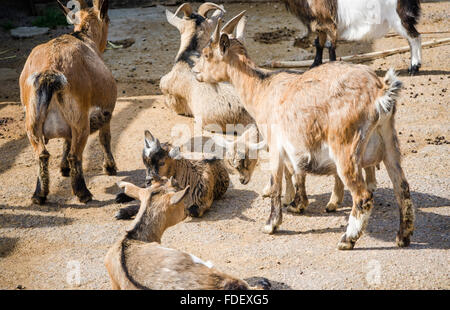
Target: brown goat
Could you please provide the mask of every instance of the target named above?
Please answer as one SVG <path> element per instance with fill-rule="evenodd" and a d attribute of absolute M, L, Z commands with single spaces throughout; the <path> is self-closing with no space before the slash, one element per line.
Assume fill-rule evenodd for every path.
<path fill-rule="evenodd" d="M 409 186 L 401 166 L 401 156 L 394 124 L 395 120 L 396 102 L 402 86 L 393 69 L 389 70 L 383 80 L 377 77 L 376 73 L 367 66 L 333 62 L 312 69 L 302 74 L 290 71 L 265 72 L 261 70 L 251 61 L 243 44 L 239 39 L 242 35 L 239 31 L 235 38 L 229 36 L 240 22 L 245 24 L 244 11 L 225 25 L 221 32 L 219 23 L 209 45 L 203 50 L 201 58 L 193 70 L 197 75 L 198 80 L 210 83 L 229 81 L 236 89 L 246 109 L 255 120 L 269 147 L 271 176 L 271 213 L 263 232 L 273 233 L 282 222 L 281 203 L 281 186 L 284 167 L 292 169 L 291 173 L 298 177 L 301 171 L 325 175 L 337 174 L 351 192 L 353 204 L 348 226 L 338 245 L 341 250 L 352 249 L 367 225 L 373 205 L 373 194 L 367 187 L 362 174 L 362 168 L 374 166 L 383 161 L 394 187 L 394 191 L 399 205 L 400 219 L 400 227 L 397 237 L 397 246 L 408 246 L 414 229 L 414 207 L 411 200 Z M 298 205 L 301 200 L 297 190 L 293 205 Z"/>
<path fill-rule="evenodd" d="M 26 128 L 29 140 L 39 161 L 39 174 L 35 192 L 32 198 L 33 203 L 42 204 L 46 201 L 49 190 L 48 160 L 50 155 L 44 146 L 50 138 L 65 138 L 61 170 L 63 176 L 70 176 L 73 193 L 85 204 L 93 198 L 87 187 L 83 176 L 82 163 L 83 151 L 90 133 L 99 130 L 100 143 L 104 153 L 104 169 L 108 175 L 116 175 L 116 165 L 111 150 L 110 122 L 116 100 L 116 84 L 111 72 L 103 62 L 102 55 L 106 47 L 109 19 L 107 13 L 109 0 L 95 0 L 93 7 L 88 7 L 84 1 L 80 1 L 81 9 L 74 17 L 69 9 L 57 1 L 69 20 L 80 20 L 75 26 L 73 33 L 63 35 L 33 49 L 26 62 L 20 77 L 21 102 L 25 106 L 26 116 Z"/>
<path fill-rule="evenodd" d="M 256 126 L 253 125 L 233 141 L 229 141 L 221 136 L 217 135 L 213 137 L 214 141 L 220 146 L 226 148 L 226 161 L 231 168 L 239 173 L 241 184 L 246 184 L 250 181 L 257 164 L 260 150 L 267 147 L 264 141 L 256 143 L 259 139 L 259 133 Z M 308 198 L 306 192 L 306 172 L 302 171 L 296 179 L 299 183 L 295 188 L 292 179 L 291 170 L 284 166 L 284 173 L 286 184 L 285 193 L 282 200 L 282 204 L 288 206 L 287 211 L 295 213 L 302 213 L 308 205 Z M 334 187 L 329 201 L 326 206 L 326 212 L 335 212 L 340 204 L 343 202 L 344 194 L 344 185 L 337 174 L 334 177 Z M 375 167 L 364 168 L 368 190 L 374 192 L 376 188 L 376 182 Z M 262 197 L 270 197 L 271 191 L 270 181 L 263 190 Z M 300 201 L 294 204 L 296 189 L 299 193 Z"/>
<path fill-rule="evenodd" d="M 230 181 L 228 173 L 222 160 L 214 158 L 199 160 L 192 160 L 184 158 L 180 155 L 180 151 L 178 147 L 173 147 L 168 143 L 161 144 L 147 129 L 145 133 L 143 156 L 143 161 L 146 168 L 146 182 L 147 186 L 151 185 L 153 181 L 157 180 L 161 177 L 174 177 L 177 182 L 182 186 L 190 185 L 190 189 L 187 203 L 189 214 L 194 217 L 201 217 L 206 210 L 210 209 L 213 201 L 222 197 L 228 189 Z M 136 213 L 136 209 L 132 207 L 130 208 L 123 208 L 115 217 L 121 219 L 128 218 Z M 124 202 L 131 201 L 123 194 L 119 194 L 116 199 L 116 202 Z"/>
<path fill-rule="evenodd" d="M 145 189 L 139 188 L 129 183 L 120 182 L 119 186 L 123 188 L 126 194 L 141 201 L 139 212 L 130 228 L 110 249 L 105 258 L 105 265 L 110 277 L 112 289 L 187 289 L 192 290 L 199 289 L 203 290 L 212 289 L 250 289 L 249 285 L 244 281 L 225 274 L 213 268 L 210 262 L 204 262 L 193 255 L 160 246 L 162 234 L 168 228 L 186 219 L 186 207 L 184 202 L 188 193 L 189 186 L 179 192 L 172 179 L 168 181 L 164 178 Z M 263 288 L 271 285 L 263 280 L 260 284 Z"/>

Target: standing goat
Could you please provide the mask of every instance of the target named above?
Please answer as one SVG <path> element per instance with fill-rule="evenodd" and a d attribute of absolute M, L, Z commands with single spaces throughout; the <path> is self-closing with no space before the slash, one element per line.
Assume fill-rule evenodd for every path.
<path fill-rule="evenodd" d="M 245 185 L 250 181 L 257 164 L 260 150 L 266 148 L 266 143 L 263 141 L 257 143 L 259 134 L 255 125 L 253 125 L 234 141 L 230 141 L 216 134 L 213 138 L 216 143 L 226 149 L 226 158 L 229 165 L 240 174 L 239 181 Z M 292 181 L 291 169 L 284 167 L 284 173 L 286 184 L 285 193 L 282 200 L 282 204 L 288 206 L 287 211 L 295 213 L 303 213 L 309 204 L 306 192 L 306 171 L 302 171 L 300 176 L 296 180 L 301 183 L 297 185 L 298 195 L 300 201 L 295 203 L 294 201 L 296 190 Z M 326 207 L 326 212 L 335 212 L 340 204 L 343 202 L 344 194 L 344 185 L 338 175 L 334 174 L 334 185 L 331 197 Z M 373 193 L 376 189 L 376 182 L 375 167 L 365 167 L 366 182 L 368 189 Z M 269 197 L 271 190 L 270 181 L 263 191 L 263 197 Z"/>
<path fill-rule="evenodd" d="M 130 228 L 110 249 L 105 258 L 105 265 L 109 275 L 113 289 L 175 289 L 179 290 L 186 289 L 192 290 L 199 289 L 203 290 L 212 289 L 230 289 L 245 290 L 250 288 L 246 282 L 223 273 L 213 268 L 211 262 L 205 262 L 193 255 L 160 246 L 161 237 L 166 229 L 186 219 L 186 211 L 185 201 L 189 190 L 189 186 L 182 190 L 178 190 L 172 179 L 168 181 L 164 179 L 153 183 L 149 188 L 143 189 L 126 182 L 120 182 L 119 185 L 126 194 L 141 201 L 139 212 Z M 268 288 L 271 284 L 266 280 L 262 280 L 258 288 Z"/>
<path fill-rule="evenodd" d="M 213 159 L 194 160 L 186 159 L 181 156 L 179 148 L 174 148 L 168 143 L 162 144 L 146 129 L 143 154 L 143 161 L 146 168 L 146 182 L 147 186 L 151 185 L 153 181 L 157 180 L 161 177 L 173 177 L 182 187 L 190 186 L 186 204 L 190 215 L 194 217 L 201 217 L 205 211 L 210 208 L 214 200 L 221 198 L 228 189 L 230 181 L 228 173 L 222 160 L 211 158 Z M 115 217 L 121 219 L 128 218 L 136 213 L 136 209 L 132 207 L 122 209 Z M 118 202 L 126 202 L 131 200 L 125 194 L 119 194 L 116 200 Z"/>
<path fill-rule="evenodd" d="M 271 176 L 271 214 L 264 229 L 265 233 L 273 233 L 282 222 L 281 201 L 281 189 L 283 168 L 287 167 L 298 179 L 302 171 L 318 174 L 329 175 L 338 174 L 350 191 L 353 199 L 353 205 L 346 233 L 342 237 L 338 245 L 339 250 L 352 249 L 367 225 L 373 205 L 373 194 L 367 187 L 362 174 L 362 168 L 374 166 L 383 161 L 393 184 L 400 211 L 400 229 L 397 235 L 397 246 L 408 246 L 414 227 L 414 208 L 411 200 L 408 182 L 405 177 L 400 163 L 401 155 L 394 123 L 395 119 L 396 103 L 402 84 L 397 78 L 393 70 L 389 70 L 384 79 L 380 80 L 372 69 L 366 66 L 334 62 L 317 67 L 302 74 L 290 71 L 264 72 L 251 61 L 244 46 L 240 40 L 245 19 L 241 21 L 244 11 L 226 24 L 220 32 L 220 21 L 208 45 L 203 51 L 200 60 L 193 69 L 197 74 L 198 80 L 210 83 L 228 81 L 235 87 L 246 109 L 255 120 L 259 129 L 267 127 L 267 132 L 263 132 L 269 148 Z M 294 206 L 300 202 L 299 191 L 295 192 Z M 230 37 L 239 22 L 236 38 Z"/>
<path fill-rule="evenodd" d="M 211 3 L 204 3 L 198 8 L 198 13 L 194 12 L 190 4 L 186 3 L 178 8 L 175 15 L 166 9 L 166 14 L 168 22 L 179 30 L 181 37 L 180 48 L 175 60 L 175 64 L 170 72 L 161 78 L 160 87 L 165 99 L 166 105 L 177 113 L 189 116 L 194 116 L 196 122 L 201 122 L 203 128 L 208 129 L 207 125 L 216 125 L 223 131 L 227 131 L 227 124 L 239 124 L 246 125 L 254 122 L 242 105 L 233 87 L 227 83 L 210 84 L 200 83 L 196 80 L 191 70 L 198 58 L 201 50 L 207 43 L 219 17 L 225 12 L 222 6 Z M 184 18 L 176 17 L 180 11 L 184 13 Z M 207 15 L 211 10 L 216 10 L 209 19 Z"/>
<path fill-rule="evenodd" d="M 318 36 L 315 42 L 316 48 L 316 54 L 312 68 L 322 63 L 323 50 L 328 36 L 331 42 L 329 47 L 330 61 L 336 61 L 336 44 L 338 39 L 353 41 L 370 40 L 384 36 L 392 28 L 409 42 L 411 53 L 411 61 L 409 69 L 410 74 L 416 74 L 421 66 L 421 37 L 415 26 L 416 26 L 420 17 L 420 0 L 296 0 L 282 0 L 285 4 L 287 9 L 300 19 L 310 30 L 317 32 Z"/>
<path fill-rule="evenodd" d="M 61 36 L 34 48 L 28 58 L 20 77 L 21 100 L 26 112 L 26 128 L 29 140 L 39 161 L 39 174 L 35 192 L 32 198 L 33 203 L 44 204 L 49 192 L 49 180 L 48 167 L 49 155 L 45 145 L 50 138 L 65 138 L 61 170 L 63 176 L 71 176 L 72 191 L 84 204 L 93 198 L 86 186 L 82 168 L 82 156 L 89 134 L 99 129 L 99 138 L 104 154 L 104 169 L 108 175 L 116 175 L 116 165 L 111 152 L 110 122 L 116 100 L 116 84 L 111 72 L 102 60 L 102 54 L 106 47 L 109 19 L 107 13 L 109 0 L 97 0 L 92 7 L 88 7 L 84 1 L 80 1 L 81 9 L 73 18 L 71 11 L 58 1 L 60 6 L 68 18 L 79 19 L 79 23 L 75 25 L 74 32 Z"/>

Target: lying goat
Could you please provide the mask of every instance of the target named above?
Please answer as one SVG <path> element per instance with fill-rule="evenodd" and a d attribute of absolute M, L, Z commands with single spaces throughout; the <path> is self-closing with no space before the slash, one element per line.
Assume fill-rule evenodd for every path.
<path fill-rule="evenodd" d="M 147 186 L 151 185 L 153 180 L 157 180 L 161 177 L 173 177 L 183 187 L 190 185 L 190 189 L 188 194 L 186 203 L 190 216 L 197 217 L 201 217 L 205 211 L 210 208 L 214 200 L 221 198 L 228 189 L 230 181 L 228 173 L 222 161 L 218 159 L 190 160 L 181 157 L 180 152 L 178 148 L 174 148 L 168 143 L 161 144 L 158 139 L 154 138 L 148 130 L 145 133 L 145 144 L 143 152 L 143 161 L 146 168 L 146 182 Z M 121 219 L 128 218 L 134 215 L 137 211 L 136 207 L 122 208 L 116 216 L 116 218 Z M 116 200 L 118 202 L 125 202 L 133 200 L 124 194 L 119 194 Z"/>
<path fill-rule="evenodd" d="M 392 28 L 409 42 L 411 53 L 411 61 L 409 70 L 410 74 L 416 74 L 421 66 L 421 37 L 415 26 L 419 21 L 421 8 L 419 0 L 295 0 L 283 0 L 288 10 L 295 15 L 311 30 L 319 34 L 315 42 L 316 48 L 316 54 L 312 68 L 322 63 L 323 50 L 328 36 L 331 41 L 329 52 L 331 61 L 336 61 L 336 44 L 338 39 L 353 41 L 370 40 L 384 36 Z"/>
<path fill-rule="evenodd" d="M 116 84 L 111 72 L 103 62 L 102 55 L 106 47 L 109 19 L 107 13 L 109 0 L 96 0 L 93 7 L 88 7 L 84 1 L 80 1 L 81 10 L 73 17 L 72 12 L 58 1 L 60 6 L 69 19 L 74 18 L 79 19 L 79 23 L 75 25 L 75 32 L 61 36 L 34 48 L 27 60 L 20 77 L 21 102 L 25 106 L 27 134 L 36 156 L 39 160 L 39 174 L 35 192 L 32 198 L 33 203 L 44 204 L 49 192 L 49 182 L 48 163 L 50 155 L 44 146 L 50 138 L 65 138 L 61 170 L 63 176 L 71 176 L 72 191 L 84 204 L 93 198 L 86 186 L 82 169 L 82 156 L 89 134 L 99 129 L 100 143 L 104 153 L 104 169 L 108 175 L 116 175 L 116 166 L 111 150 L 110 122 L 116 100 Z"/>
<path fill-rule="evenodd" d="M 267 128 L 264 138 L 269 148 L 271 176 L 271 214 L 264 229 L 265 233 L 273 233 L 282 222 L 281 187 L 284 166 L 298 178 L 303 172 L 327 175 L 338 175 L 351 192 L 353 204 L 346 233 L 342 237 L 338 245 L 341 250 L 352 249 L 366 227 L 373 205 L 373 194 L 367 187 L 362 174 L 362 168 L 375 166 L 383 161 L 393 185 L 400 212 L 400 229 L 397 235 L 397 246 L 408 246 L 414 229 L 414 209 L 411 199 L 409 187 L 401 166 L 401 156 L 394 124 L 397 98 L 402 86 L 394 71 L 390 69 L 382 81 L 368 66 L 332 62 L 312 69 L 302 74 L 290 71 L 264 72 L 257 67 L 248 56 L 246 49 L 240 40 L 245 23 L 243 12 L 226 24 L 220 32 L 220 21 L 209 44 L 202 52 L 202 56 L 194 69 L 198 80 L 210 83 L 229 81 L 235 87 L 246 109 L 255 120 L 259 128 Z M 295 192 L 294 207 L 300 203 L 299 191 Z M 236 38 L 230 37 L 239 22 Z"/>
<path fill-rule="evenodd" d="M 203 128 L 208 129 L 207 125 L 217 125 L 223 132 L 227 131 L 226 124 L 239 124 L 246 125 L 254 122 L 242 105 L 232 85 L 223 83 L 213 84 L 199 83 L 195 78 L 191 70 L 198 58 L 201 50 L 206 45 L 215 26 L 218 18 L 222 16 L 224 11 L 223 7 L 212 3 L 205 3 L 200 6 L 196 14 L 188 2 L 179 7 L 175 14 L 166 10 L 167 20 L 180 31 L 181 37 L 180 48 L 175 60 L 175 64 L 170 72 L 161 78 L 160 87 L 165 99 L 166 105 L 177 113 L 195 117 L 196 122 L 201 122 Z M 184 18 L 176 17 L 180 11 L 184 13 Z M 207 15 L 211 10 L 216 10 L 209 19 Z M 212 126 L 213 131 L 218 129 Z"/>
<path fill-rule="evenodd" d="M 212 136 L 216 144 L 226 149 L 226 161 L 233 169 L 239 173 L 239 179 L 241 183 L 245 185 L 250 181 L 258 161 L 259 151 L 267 147 L 264 141 L 257 143 L 259 134 L 258 129 L 253 125 L 233 141 L 229 141 L 221 136 L 218 135 Z M 292 176 L 288 168 L 284 167 L 284 174 L 286 183 L 285 194 L 282 200 L 282 204 L 288 206 L 287 211 L 295 213 L 302 213 L 308 205 L 308 201 L 305 184 L 306 182 L 306 172 L 302 171 L 300 177 L 296 178 L 299 183 L 297 186 L 298 194 L 300 201 L 294 204 L 294 200 L 296 191 L 292 181 Z M 344 185 L 338 175 L 334 174 L 334 180 L 335 180 L 332 194 L 326 208 L 326 212 L 335 212 L 340 204 L 343 202 L 344 194 Z M 366 176 L 366 183 L 369 190 L 373 192 L 376 190 L 376 182 L 375 167 L 364 168 Z M 271 187 L 270 183 L 264 188 L 262 196 L 269 197 Z"/>
<path fill-rule="evenodd" d="M 166 229 L 186 219 L 186 198 L 189 190 L 189 186 L 183 190 L 179 190 L 172 180 L 163 180 L 153 183 L 149 188 L 143 189 L 126 182 L 120 182 L 119 186 L 123 188 L 126 194 L 141 201 L 139 212 L 130 228 L 110 249 L 105 258 L 105 265 L 109 275 L 113 289 L 198 289 L 202 290 L 211 289 L 250 289 L 249 285 L 244 281 L 225 274 L 213 268 L 210 262 L 204 262 L 193 255 L 160 246 L 161 237 Z M 259 288 L 268 288 L 271 284 L 266 280 L 262 280 Z"/>

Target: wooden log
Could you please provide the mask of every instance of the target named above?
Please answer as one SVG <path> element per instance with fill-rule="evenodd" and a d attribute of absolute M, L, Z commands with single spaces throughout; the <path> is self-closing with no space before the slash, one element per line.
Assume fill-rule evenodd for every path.
<path fill-rule="evenodd" d="M 338 61 L 361 62 L 377 59 L 400 53 L 408 52 L 410 49 L 409 45 L 404 47 L 396 48 L 383 51 L 374 52 L 340 57 L 337 58 Z M 262 67 L 273 68 L 302 68 L 311 66 L 314 60 L 305 60 L 303 61 L 274 61 L 268 62 L 263 64 Z M 422 48 L 429 47 L 434 47 L 450 43 L 450 38 L 436 39 L 422 43 Z M 327 59 L 323 62 L 330 60 Z"/>

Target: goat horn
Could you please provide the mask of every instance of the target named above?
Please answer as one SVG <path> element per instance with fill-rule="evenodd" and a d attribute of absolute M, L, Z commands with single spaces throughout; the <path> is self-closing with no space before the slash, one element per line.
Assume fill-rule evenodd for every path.
<path fill-rule="evenodd" d="M 89 7 L 85 1 L 83 0 L 77 0 L 80 4 L 80 9 L 84 9 L 89 8 Z"/>
<path fill-rule="evenodd" d="M 215 31 L 214 30 L 211 40 L 212 38 L 212 43 L 218 43 L 220 38 L 220 29 L 222 24 L 222 20 L 223 19 L 219 18 L 216 26 Z"/>
<path fill-rule="evenodd" d="M 188 17 L 190 17 L 193 11 L 192 6 L 188 3 L 184 3 L 178 8 L 174 15 L 177 16 L 180 11 L 183 11 L 185 16 Z"/>
<path fill-rule="evenodd" d="M 232 19 L 222 28 L 222 32 L 228 34 L 228 35 L 232 35 L 237 25 L 243 16 L 245 15 L 246 11 L 244 10 Z"/>
<path fill-rule="evenodd" d="M 206 18 L 208 13 L 212 10 L 220 10 L 224 13 L 226 12 L 223 6 L 218 5 L 214 3 L 208 2 L 201 4 L 200 7 L 198 9 L 198 14 L 205 18 Z"/>

